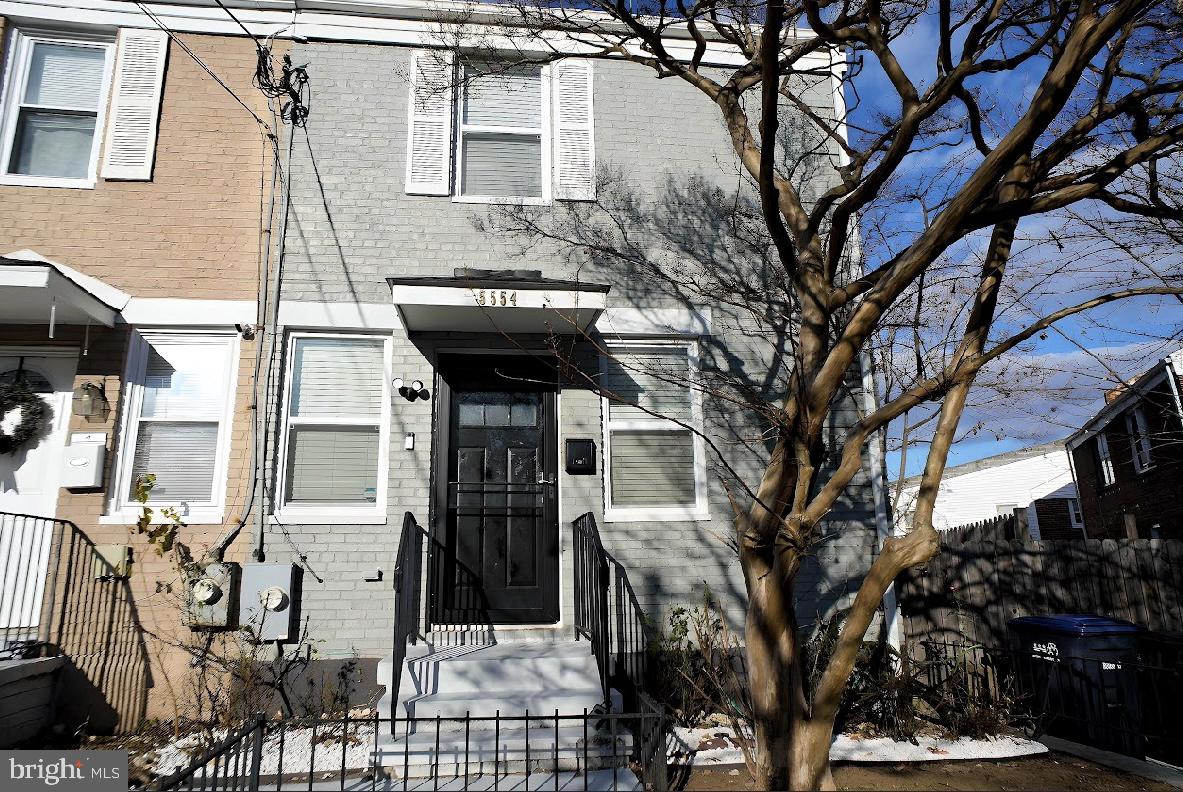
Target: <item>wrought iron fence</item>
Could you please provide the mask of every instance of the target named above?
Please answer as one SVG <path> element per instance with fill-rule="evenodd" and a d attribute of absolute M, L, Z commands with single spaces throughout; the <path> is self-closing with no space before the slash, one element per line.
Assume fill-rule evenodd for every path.
<path fill-rule="evenodd" d="M 277 790 L 424 790 L 455 789 L 520 790 L 667 790 L 666 758 L 667 722 L 659 705 L 645 700 L 641 711 L 627 714 L 598 712 L 449 717 L 301 719 L 267 720 L 259 715 L 205 751 L 186 766 L 147 785 L 146 789 L 162 792 L 166 790 Z"/>
<path fill-rule="evenodd" d="M 67 521 L 29 515 L 0 512 L 0 658 L 16 659 L 57 654 L 50 632 L 56 592 L 60 550 L 64 535 L 71 529 L 78 531 Z"/>
<path fill-rule="evenodd" d="M 927 641 L 918 643 L 911 660 L 912 670 L 926 685 L 957 690 L 957 694 L 978 705 L 995 705 L 1009 710 L 1016 723 L 1034 738 L 1045 734 L 1140 758 L 1149 757 L 1175 765 L 1183 764 L 1183 730 L 1178 729 L 1178 713 L 1183 711 L 1183 668 L 1138 661 L 1067 656 L 954 642 Z"/>

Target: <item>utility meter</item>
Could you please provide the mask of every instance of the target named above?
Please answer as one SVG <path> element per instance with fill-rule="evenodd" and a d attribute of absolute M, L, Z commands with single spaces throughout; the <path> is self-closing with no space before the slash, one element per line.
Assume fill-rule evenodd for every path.
<path fill-rule="evenodd" d="M 292 564 L 276 563 L 248 563 L 243 565 L 242 584 L 240 591 L 239 624 L 244 631 L 248 631 L 259 641 L 279 641 L 294 640 L 298 631 L 300 592 L 300 569 Z"/>
<path fill-rule="evenodd" d="M 195 628 L 226 628 L 232 626 L 237 604 L 237 589 L 239 578 L 239 564 L 218 562 L 200 567 L 186 582 L 186 625 Z"/>

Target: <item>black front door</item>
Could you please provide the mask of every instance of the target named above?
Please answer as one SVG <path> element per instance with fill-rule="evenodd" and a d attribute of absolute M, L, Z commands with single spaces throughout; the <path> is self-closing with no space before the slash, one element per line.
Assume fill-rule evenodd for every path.
<path fill-rule="evenodd" d="M 459 355 L 443 372 L 452 371 L 446 390 L 448 414 L 446 505 L 441 538 L 436 621 L 447 623 L 552 623 L 558 620 L 558 570 L 559 548 L 555 487 L 557 460 L 555 429 L 555 392 L 536 377 L 511 375 L 530 365 L 529 359 Z"/>

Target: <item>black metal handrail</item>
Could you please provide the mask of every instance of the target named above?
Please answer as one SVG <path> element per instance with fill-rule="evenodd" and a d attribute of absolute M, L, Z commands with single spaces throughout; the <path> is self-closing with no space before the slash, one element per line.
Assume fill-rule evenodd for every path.
<path fill-rule="evenodd" d="M 393 701 L 397 701 L 399 682 L 408 644 L 416 644 L 420 636 L 419 617 L 420 571 L 422 555 L 422 543 L 425 532 L 417 523 L 412 513 L 408 511 L 404 516 L 394 575 L 395 607 L 393 654 L 393 674 L 391 696 Z"/>
<path fill-rule="evenodd" d="M 0 512 L 0 547 L 5 548 L 0 558 L 0 657 L 25 658 L 57 653 L 51 633 L 63 536 L 71 529 L 78 530 L 70 521 L 18 513 Z"/>
<path fill-rule="evenodd" d="M 608 607 L 609 573 L 608 556 L 602 545 L 593 515 L 589 511 L 573 520 L 574 550 L 575 631 L 577 638 L 581 636 L 590 641 L 597 664 L 606 702 L 609 696 L 610 678 L 609 659 L 610 639 Z"/>
<path fill-rule="evenodd" d="M 630 707 L 637 704 L 639 694 L 645 690 L 648 671 L 649 626 L 643 610 L 630 583 L 626 568 L 604 549 L 593 513 L 585 513 L 573 521 L 574 537 L 575 628 L 576 636 L 590 640 L 597 661 L 606 700 L 613 685 L 624 694 Z"/>

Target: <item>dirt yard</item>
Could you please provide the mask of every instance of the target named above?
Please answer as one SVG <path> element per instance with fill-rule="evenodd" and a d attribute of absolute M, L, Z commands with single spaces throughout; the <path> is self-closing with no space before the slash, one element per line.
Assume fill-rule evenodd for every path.
<path fill-rule="evenodd" d="M 1031 790 L 1068 790 L 1075 792 L 1171 792 L 1171 786 L 1114 770 L 1063 754 L 1051 753 L 1035 757 L 991 762 L 933 762 L 913 764 L 855 765 L 839 765 L 834 769 L 838 789 L 895 791 L 950 790 L 1017 792 Z M 745 769 L 703 769 L 694 770 L 683 789 L 693 791 L 720 790 L 749 790 L 754 788 Z"/>

